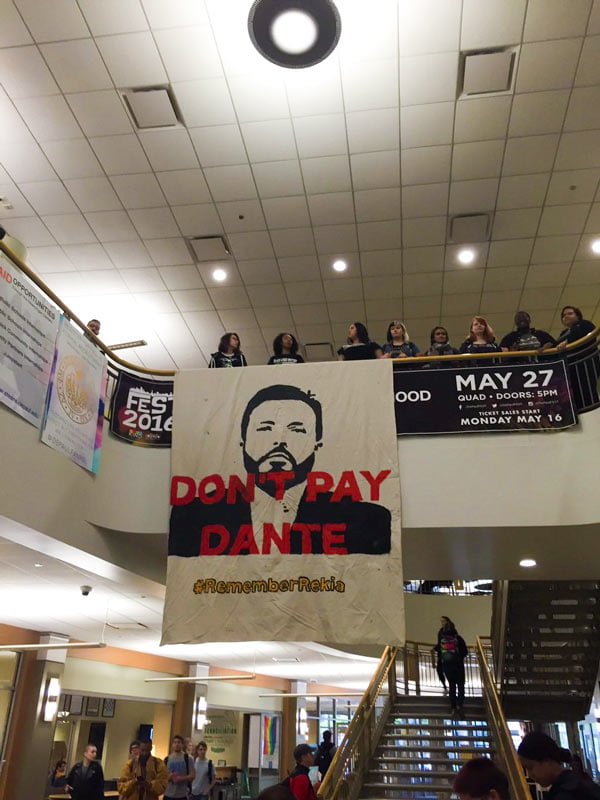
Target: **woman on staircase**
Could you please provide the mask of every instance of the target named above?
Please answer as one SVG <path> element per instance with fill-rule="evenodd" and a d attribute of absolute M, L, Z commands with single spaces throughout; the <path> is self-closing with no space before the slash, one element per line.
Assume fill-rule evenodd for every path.
<path fill-rule="evenodd" d="M 464 640 L 458 633 L 454 624 L 448 617 L 442 616 L 441 621 L 441 627 L 438 634 L 436 649 L 442 670 L 448 682 L 452 716 L 462 716 L 464 701 L 465 677 L 464 660 L 468 654 L 468 649 Z"/>

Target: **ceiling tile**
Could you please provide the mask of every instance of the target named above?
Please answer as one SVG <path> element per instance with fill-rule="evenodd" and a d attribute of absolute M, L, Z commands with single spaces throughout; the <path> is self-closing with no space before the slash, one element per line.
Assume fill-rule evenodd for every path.
<path fill-rule="evenodd" d="M 250 286 L 247 287 L 247 292 L 253 307 L 280 306 L 288 302 L 282 283 L 275 283 L 273 284 L 266 284 Z"/>
<path fill-rule="evenodd" d="M 515 267 L 506 267 L 502 269 L 489 269 L 485 271 L 484 291 L 489 292 L 511 289 L 522 288 L 527 270 L 527 266 L 517 266 Z"/>
<path fill-rule="evenodd" d="M 516 85 L 516 92 L 533 92 L 554 89 L 570 88 L 573 81 L 582 43 L 582 39 L 561 39 L 557 40 L 522 44 L 520 53 Z"/>
<path fill-rule="evenodd" d="M 582 232 L 589 212 L 589 204 L 574 204 L 572 205 L 558 205 L 546 208 L 543 211 L 538 232 L 538 236 L 547 236 L 569 234 Z"/>
<path fill-rule="evenodd" d="M 411 297 L 411 298 L 437 295 L 439 305 L 439 295 L 441 294 L 443 273 L 439 272 L 437 273 L 415 274 L 405 275 L 402 284 L 404 297 Z"/>
<path fill-rule="evenodd" d="M 342 79 L 344 94 L 344 104 L 347 112 L 374 109 L 378 109 L 398 106 L 398 64 L 396 59 L 378 59 L 367 61 L 353 60 L 342 65 Z"/>
<path fill-rule="evenodd" d="M 209 294 L 214 304 L 217 309 L 241 309 L 249 306 L 249 299 L 246 290 L 240 286 L 223 286 L 221 287 L 213 287 L 209 289 Z"/>
<path fill-rule="evenodd" d="M 467 321 L 469 316 L 476 312 L 479 307 L 481 296 L 480 292 L 456 294 L 450 294 L 442 296 L 441 309 L 442 320 L 448 315 L 464 315 L 465 319 L 465 327 L 467 327 Z"/>
<path fill-rule="evenodd" d="M 574 263 L 569 274 L 567 282 L 567 286 L 584 285 L 598 283 L 600 273 L 597 260 L 592 261 L 580 261 Z"/>
<path fill-rule="evenodd" d="M 454 124 L 454 103 L 449 102 L 421 105 L 405 106 L 401 109 L 400 118 L 401 146 L 402 149 L 451 144 Z"/>
<path fill-rule="evenodd" d="M 224 284 L 220 281 L 217 281 L 214 277 L 214 272 L 216 268 L 221 268 L 226 271 L 227 275 L 226 282 L 226 286 L 242 286 L 243 284 L 241 277 L 234 262 L 225 260 L 218 262 L 202 262 L 196 265 L 201 276 L 205 286 L 209 288 L 218 288 Z"/>
<path fill-rule="evenodd" d="M 202 167 L 242 164 L 247 162 L 247 157 L 243 140 L 238 125 L 217 125 L 210 127 L 194 128 L 188 131 Z"/>
<path fill-rule="evenodd" d="M 56 94 L 59 90 L 49 70 L 35 46 L 24 46 L 26 47 L 6 48 L 0 50 L 0 73 L 2 77 L 2 85 L 8 94 L 13 98 L 39 96 Z"/>
<path fill-rule="evenodd" d="M 180 231 L 170 208 L 150 208 L 131 210 L 128 213 L 139 235 L 145 239 L 155 239 L 177 237 Z"/>
<path fill-rule="evenodd" d="M 102 4 L 93 0 L 79 0 L 79 6 L 93 35 L 98 36 L 146 30 L 148 25 L 139 0 L 103 0 Z"/>
<path fill-rule="evenodd" d="M 491 140 L 487 141 L 456 144 L 453 149 L 452 172 L 452 180 L 456 181 L 480 178 L 488 178 L 500 175 L 504 151 L 504 140 Z"/>
<path fill-rule="evenodd" d="M 133 292 L 156 291 L 161 291 L 165 289 L 165 285 L 158 270 L 153 267 L 129 269 L 124 271 L 122 277 L 128 289 Z"/>
<path fill-rule="evenodd" d="M 365 251 L 361 253 L 361 263 L 363 275 L 368 276 L 374 276 L 399 275 L 402 268 L 402 257 L 400 249 L 386 249 L 388 250 L 370 251 Z"/>
<path fill-rule="evenodd" d="M 366 189 L 393 187 L 400 185 L 400 167 L 397 149 L 393 151 L 384 151 L 373 153 L 359 153 L 351 156 L 352 183 L 355 191 Z"/>
<path fill-rule="evenodd" d="M 138 236 L 126 212 L 124 211 L 103 211 L 101 212 L 92 212 L 85 215 L 88 222 L 101 242 L 116 242 L 132 240 L 137 240 Z"/>
<path fill-rule="evenodd" d="M 18 184 L 21 191 L 39 215 L 56 213 L 61 214 L 66 214 L 73 213 L 78 211 L 77 207 L 61 182 L 57 181 L 42 181 L 40 182 L 22 183 Z"/>
<path fill-rule="evenodd" d="M 190 169 L 188 170 L 179 170 L 157 173 L 157 178 L 170 205 L 185 205 L 197 203 L 209 202 L 211 197 L 201 169 Z"/>
<path fill-rule="evenodd" d="M 448 146 L 436 146 L 403 150 L 401 156 L 402 185 L 448 182 L 450 174 L 450 165 L 452 148 Z"/>
<path fill-rule="evenodd" d="M 498 241 L 491 241 L 488 256 L 488 267 L 498 267 L 528 264 L 532 251 L 534 239 L 522 239 Z"/>
<path fill-rule="evenodd" d="M 356 301 L 330 302 L 327 305 L 329 317 L 333 323 L 342 323 L 347 326 L 348 320 L 360 320 L 365 318 L 365 308 L 363 300 L 354 300 Z"/>
<path fill-rule="evenodd" d="M 448 244 L 445 249 L 444 268 L 446 271 L 465 270 L 465 266 L 458 259 L 458 255 L 464 245 L 460 245 Z M 475 270 L 481 268 L 486 264 L 489 247 L 488 242 L 478 242 L 470 246 L 475 255 L 474 261 L 466 270 Z"/>
<path fill-rule="evenodd" d="M 234 76 L 229 79 L 229 87 L 239 122 L 250 122 L 280 119 L 289 117 L 289 112 L 283 79 L 278 76 L 262 74 L 250 74 L 241 76 Z"/>
<path fill-rule="evenodd" d="M 257 193 L 251 170 L 248 165 L 237 165 L 206 168 L 204 173 L 213 197 L 217 201 L 228 201 L 250 199 L 255 198 Z"/>
<path fill-rule="evenodd" d="M 575 235 L 558 236 L 537 237 L 531 256 L 531 263 L 559 263 L 573 258 L 579 242 L 579 236 Z"/>
<path fill-rule="evenodd" d="M 354 252 L 349 249 L 345 250 L 341 249 L 327 254 L 319 254 L 318 257 L 322 279 L 346 280 L 348 278 L 360 277 L 361 273 L 360 264 L 360 258 L 357 247 Z M 345 261 L 347 267 L 344 272 L 338 272 L 333 269 L 333 264 L 337 259 Z"/>
<path fill-rule="evenodd" d="M 0 183 L 0 196 L 3 200 L 0 204 L 0 219 L 9 220 L 13 217 L 35 216 L 35 212 L 33 208 L 27 201 L 24 196 L 14 184 L 7 179 L 7 183 Z"/>
<path fill-rule="evenodd" d="M 193 0 L 171 0 L 167 3 L 162 0 L 141 0 L 152 29 L 158 29 L 201 24 L 206 24 L 208 20 L 207 13 L 204 5 Z"/>
<path fill-rule="evenodd" d="M 555 169 L 559 170 L 572 169 L 582 169 L 600 166 L 600 138 L 597 131 L 585 131 L 573 133 L 565 133 L 561 138 L 556 159 Z"/>
<path fill-rule="evenodd" d="M 508 210 L 500 210 L 496 212 L 494 222 L 492 235 L 494 239 L 509 239 L 513 238 L 517 239 L 536 235 L 537 228 L 541 213 L 541 208 L 526 208 L 528 209 Z"/>
<path fill-rule="evenodd" d="M 445 272 L 443 278 L 443 288 L 444 294 L 455 294 L 479 292 L 482 290 L 485 272 L 487 272 L 483 269 L 464 269 L 460 270 L 454 270 Z"/>
<path fill-rule="evenodd" d="M 299 156 L 304 159 L 315 157 L 346 154 L 348 149 L 345 118 L 343 114 L 326 114 L 326 115 L 298 117 L 293 120 L 294 130 Z"/>
<path fill-rule="evenodd" d="M 244 282 L 248 286 L 274 283 L 280 280 L 280 273 L 276 259 L 253 259 L 255 260 L 238 261 L 238 268 Z"/>
<path fill-rule="evenodd" d="M 554 172 L 551 177 L 546 200 L 546 205 L 550 205 L 591 202 L 594 198 L 600 179 L 600 169 L 593 170 L 577 170 Z"/>
<path fill-rule="evenodd" d="M 553 286 L 562 287 L 564 284 L 570 269 L 570 262 L 566 263 L 546 264 L 536 264 L 529 267 L 526 277 L 525 284 L 526 288 L 548 287 Z"/>
<path fill-rule="evenodd" d="M 538 287 L 532 288 L 525 288 L 520 299 L 520 303 L 524 308 L 549 309 L 555 309 L 560 299 L 562 287 L 548 287 L 544 288 Z"/>
<path fill-rule="evenodd" d="M 176 311 L 177 307 L 174 302 L 170 294 L 165 291 L 160 292 L 153 292 L 135 293 L 131 295 L 144 313 L 151 315 L 158 313 L 168 313 Z"/>
<path fill-rule="evenodd" d="M 346 225 L 331 225 L 314 227 L 313 232 L 318 253 L 322 254 L 333 253 L 346 250 L 350 251 L 354 251 L 358 250 L 358 244 L 355 224 L 348 224 Z"/>
<path fill-rule="evenodd" d="M 207 290 L 199 288 L 191 289 L 172 291 L 171 295 L 179 310 L 183 312 L 212 310 L 214 307 Z"/>
<path fill-rule="evenodd" d="M 103 177 L 95 177 L 91 178 L 78 178 L 65 181 L 65 186 L 75 200 L 81 211 L 86 212 L 91 211 L 116 210 L 122 207 L 120 202 L 112 187 L 107 179 Z"/>
<path fill-rule="evenodd" d="M 503 168 L 503 175 L 514 175 L 541 172 L 548 172 L 552 169 L 557 151 L 559 135 L 543 135 L 508 139 L 506 146 Z"/>
<path fill-rule="evenodd" d="M 49 225 L 44 224 L 44 222 L 34 217 L 28 217 L 24 218 L 11 218 L 10 227 L 11 234 L 20 240 L 27 246 L 43 246 L 55 244 L 57 240 L 60 245 L 63 241 L 55 236 Z"/>
<path fill-rule="evenodd" d="M 466 50 L 494 47 L 520 43 L 526 6 L 526 0 L 491 0 L 484 4 L 474 0 L 464 0 L 463 5 L 461 40 L 461 49 Z"/>
<path fill-rule="evenodd" d="M 386 280 L 382 280 L 380 276 L 369 277 L 363 278 L 363 287 L 365 300 L 374 300 L 385 299 L 389 297 L 391 285 L 393 286 L 392 293 L 396 291 L 402 292 L 402 280 L 400 275 L 388 274 Z M 351 318 L 347 316 L 341 319 L 338 318 L 336 321 L 342 321 Z"/>
<path fill-rule="evenodd" d="M 600 113 L 599 109 L 600 101 L 600 86 L 590 86 L 592 87 L 578 88 L 574 89 L 571 94 L 564 127 L 564 131 L 574 131 L 596 129 L 600 128 Z"/>
<path fill-rule="evenodd" d="M 294 305 L 307 304 L 318 302 L 325 302 L 325 297 L 323 287 L 321 283 L 310 280 L 305 281 L 300 281 L 288 282 L 284 285 L 287 296 L 287 302 Z"/>
<path fill-rule="evenodd" d="M 401 247 L 402 241 L 402 226 L 399 219 L 391 221 L 381 221 L 358 223 L 357 228 L 360 250 L 376 250 L 380 249 L 384 250 L 395 249 Z"/>
<path fill-rule="evenodd" d="M 548 173 L 539 173 L 541 174 L 505 177 L 501 179 L 497 203 L 497 209 L 510 209 L 528 207 L 542 206 L 548 186 L 550 177 Z"/>
<path fill-rule="evenodd" d="M 52 245 L 43 247 L 28 247 L 28 264 L 39 274 L 74 271 L 77 267 L 60 246 Z"/>
<path fill-rule="evenodd" d="M 518 306 L 521 295 L 521 290 L 511 290 L 509 291 L 483 292 L 481 300 L 480 313 L 484 315 L 493 314 L 499 312 L 509 312 L 513 314 L 518 310 Z"/>
<path fill-rule="evenodd" d="M 164 64 L 171 82 L 216 77 L 222 76 L 223 71 L 213 34 L 209 26 L 195 26 L 184 28 L 172 28 L 156 31 L 154 37 Z"/>
<path fill-rule="evenodd" d="M 452 182 L 450 189 L 449 210 L 450 214 L 467 214 L 479 212 L 490 211 L 495 207 L 499 181 L 494 178 L 488 179 Z"/>
<path fill-rule="evenodd" d="M 159 267 L 159 272 L 163 282 L 167 288 L 171 291 L 176 301 L 175 292 L 186 292 L 190 290 L 203 289 L 203 283 L 199 273 L 194 265 L 181 265 L 179 266 L 167 266 Z M 197 310 L 195 309 L 181 309 L 184 310 Z"/>
<path fill-rule="evenodd" d="M 250 162 L 264 162 L 294 158 L 297 154 L 291 119 L 280 119 L 267 121 L 247 123 L 241 125 L 241 129 Z"/>
<path fill-rule="evenodd" d="M 80 244 L 64 245 L 63 249 L 71 261 L 80 271 L 110 269 L 114 266 L 101 244 L 91 244 Z"/>
<path fill-rule="evenodd" d="M 591 0 L 576 0 L 566 5 L 560 0 L 529 0 L 523 37 L 524 41 L 538 41 L 584 35 L 591 6 Z"/>
<path fill-rule="evenodd" d="M 509 136 L 526 136 L 538 134 L 561 132 L 570 92 L 566 90 L 543 92 L 534 92 L 516 95 L 513 101 L 509 129 Z"/>
<path fill-rule="evenodd" d="M 291 312 L 289 305 L 278 307 L 274 307 L 256 308 L 255 313 L 256 317 L 260 326 L 263 327 L 267 326 L 271 327 L 275 327 L 279 330 L 289 329 L 293 327 Z"/>
<path fill-rule="evenodd" d="M 183 239 L 174 237 L 173 238 L 161 239 L 146 242 L 147 247 L 155 264 L 158 266 L 187 265 L 192 263 L 191 255 Z M 172 286 L 167 283 L 167 288 L 187 288 L 183 286 Z"/>
<path fill-rule="evenodd" d="M 157 130 L 153 131 L 142 131 L 139 135 L 141 143 L 154 170 L 159 172 L 182 169 L 192 169 L 198 167 L 198 161 L 187 131 L 183 130 Z"/>
<path fill-rule="evenodd" d="M 258 231 L 254 232 L 249 232 L 233 233 L 228 236 L 228 239 L 236 259 L 256 259 L 271 258 L 274 256 L 273 247 L 269 234 L 265 231 Z"/>
<path fill-rule="evenodd" d="M 428 103 L 435 103 L 454 100 L 456 95 L 458 59 L 458 55 L 455 51 L 446 53 L 428 54 L 404 58 L 400 59 L 400 98 L 402 106 L 418 105 Z"/>
<path fill-rule="evenodd" d="M 200 80 L 174 83 L 172 87 L 182 113 L 187 128 L 209 125 L 223 125 L 235 122 L 235 113 L 226 81 L 222 78 L 210 78 Z"/>
<path fill-rule="evenodd" d="M 117 87 L 124 88 L 148 87 L 167 83 L 168 79 L 155 42 L 150 32 L 140 32 L 98 37 L 96 41 L 105 63 Z M 130 57 L 135 52 L 135 58 Z"/>
<path fill-rule="evenodd" d="M 154 175 L 149 173 L 143 173 L 139 174 L 114 176 L 111 177 L 111 182 L 121 201 L 126 209 L 157 207 L 165 204 L 165 200 L 159 184 Z"/>
<path fill-rule="evenodd" d="M 113 263 L 117 268 L 126 270 L 128 269 L 152 266 L 152 261 L 145 247 L 142 242 L 138 240 L 132 241 L 121 241 L 105 242 L 104 246 Z"/>
<path fill-rule="evenodd" d="M 92 91 L 112 88 L 112 82 L 93 39 L 86 38 L 66 42 L 62 41 L 44 45 L 40 49 L 55 78 L 63 92 L 68 93 Z"/>
<path fill-rule="evenodd" d="M 350 170 L 347 156 L 330 156 L 326 157 L 301 160 L 303 178 L 307 194 L 318 194 L 328 192 L 340 192 L 349 190 L 351 187 Z"/>
<path fill-rule="evenodd" d="M 351 192 L 336 192 L 331 193 L 312 195 L 308 195 L 308 202 L 311 218 L 314 225 L 342 224 L 354 222 L 355 216 L 354 210 L 353 197 Z"/>
<path fill-rule="evenodd" d="M 31 33 L 37 42 L 51 41 L 67 39 L 77 39 L 88 35 L 88 30 L 84 19 L 77 5 L 69 0 L 56 0 L 51 4 L 40 4 L 34 0 L 15 0 L 15 4 L 23 17 Z"/>
<path fill-rule="evenodd" d="M 402 224 L 402 241 L 405 247 L 410 247 L 441 244 L 445 242 L 446 236 L 446 217 L 432 217 L 430 218 L 419 218 L 404 220 Z"/>
<path fill-rule="evenodd" d="M 362 280 L 358 278 L 344 278 L 340 280 L 323 280 L 324 288 L 326 297 L 328 302 L 337 301 L 348 301 L 361 300 L 363 297 Z"/>
<path fill-rule="evenodd" d="M 295 196 L 291 197 L 287 197 L 266 199 L 262 201 L 262 206 L 269 229 L 299 227 L 304 227 L 310 225 L 310 220 L 307 207 L 306 198 L 302 196 Z"/>
<path fill-rule="evenodd" d="M 83 139 L 47 142 L 43 146 L 44 152 L 59 176 L 64 180 L 72 178 L 98 177 L 103 175 L 102 168 L 87 141 Z"/>
<path fill-rule="evenodd" d="M 511 98 L 507 96 L 484 98 L 461 98 L 456 105 L 456 115 L 454 132 L 455 142 L 461 142 L 505 138 L 511 109 Z"/>
<path fill-rule="evenodd" d="M 247 200 L 241 201 L 237 201 L 217 204 L 218 213 L 223 223 L 226 232 L 251 231 L 263 230 L 267 228 L 260 203 L 256 200 Z"/>
<path fill-rule="evenodd" d="M 313 303 L 314 304 L 298 305 L 292 305 L 291 309 L 294 320 L 297 324 L 314 324 L 315 320 L 327 320 L 327 309 L 325 304 Z"/>
<path fill-rule="evenodd" d="M 379 221 L 400 218 L 400 188 L 377 188 L 354 192 L 354 200 L 356 211 L 356 218 L 358 222 L 362 222 Z"/>
<path fill-rule="evenodd" d="M 450 51 L 458 49 L 460 29 L 461 5 L 460 0 L 421 0 L 418 9 L 410 3 L 399 3 L 399 14 L 400 50 L 404 55 L 411 55 Z"/>
<path fill-rule="evenodd" d="M 15 99 L 15 104 L 30 130 L 40 143 L 55 140 L 80 138 L 83 134 L 63 97 L 59 95 L 53 95 L 42 97 Z"/>
<path fill-rule="evenodd" d="M 26 181 L 51 180 L 57 177 L 41 149 L 32 138 L 27 136 L 20 142 L 3 143 L 1 160 L 2 164 L 13 180 L 17 182 Z"/>
<path fill-rule="evenodd" d="M 117 93 L 112 90 L 71 94 L 66 98 L 84 132 L 88 137 L 118 134 L 131 133 L 132 127 L 122 103 Z"/>
<path fill-rule="evenodd" d="M 350 153 L 363 153 L 375 151 L 398 149 L 399 143 L 399 121 L 397 108 L 353 112 L 346 116 L 348 132 L 348 142 Z"/>
<path fill-rule="evenodd" d="M 315 246 L 312 228 L 306 228 L 299 228 L 275 230 L 271 232 L 271 236 L 275 253 L 278 258 L 283 257 L 311 255 L 315 254 Z"/>
<path fill-rule="evenodd" d="M 398 288 L 398 296 L 375 300 L 366 300 L 365 305 L 368 319 L 385 319 L 390 320 L 402 318 L 402 311 L 403 303 L 400 295 L 401 287 L 394 285 L 394 289 Z"/>
<path fill-rule="evenodd" d="M 137 137 L 133 133 L 120 135 L 91 138 L 90 142 L 102 166 L 108 175 L 119 175 L 133 173 L 150 172 L 151 168 Z"/>
<path fill-rule="evenodd" d="M 47 215 L 43 218 L 44 223 L 59 244 L 67 245 L 70 244 L 83 244 L 96 242 L 96 237 L 82 214 L 69 214 Z M 21 238 L 19 232 L 15 228 L 15 219 L 11 223 L 11 229 Z M 31 244 L 35 244 L 32 240 Z"/>
<path fill-rule="evenodd" d="M 4 48 L 23 45 L 30 44 L 33 40 L 15 6 L 11 3 L 4 3 L 2 10 L 2 24 L 0 27 L 0 48 Z"/>
<path fill-rule="evenodd" d="M 580 58 L 575 80 L 575 86 L 580 86 L 595 85 L 597 81 L 598 71 L 598 65 L 600 61 L 600 36 L 588 36 L 585 38 Z M 597 7 L 600 8 L 600 3 Z"/>
<path fill-rule="evenodd" d="M 296 159 L 291 161 L 273 162 L 253 165 L 253 172 L 257 187 L 261 198 L 292 196 L 304 194 L 304 187 L 299 163 Z"/>
<path fill-rule="evenodd" d="M 344 108 L 339 68 L 337 64 L 326 61 L 308 70 L 289 70 L 285 77 L 288 101 L 292 116 L 296 117 L 318 115 L 324 115 L 343 112 Z"/>
<path fill-rule="evenodd" d="M 211 202 L 206 204 L 196 204 L 185 206 L 178 206 L 173 208 L 173 213 L 176 219 L 182 234 L 189 237 L 200 236 L 217 236 L 222 234 L 222 226 L 215 207 Z"/>
<path fill-rule="evenodd" d="M 404 218 L 419 217 L 438 216 L 447 212 L 448 205 L 449 189 L 448 183 L 440 183 L 438 184 L 431 184 L 408 186 L 404 187 L 402 191 L 402 210 Z"/>

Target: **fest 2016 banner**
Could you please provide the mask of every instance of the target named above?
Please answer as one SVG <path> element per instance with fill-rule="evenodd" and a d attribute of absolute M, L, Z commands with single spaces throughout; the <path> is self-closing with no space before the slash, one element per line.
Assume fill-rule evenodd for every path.
<path fill-rule="evenodd" d="M 537 363 L 481 366 L 447 369 L 397 370 L 394 374 L 394 388 L 397 435 L 529 430 L 560 430 L 574 425 L 578 422 L 573 408 L 564 361 L 557 360 Z"/>
<path fill-rule="evenodd" d="M 42 430 L 41 440 L 79 465 L 94 473 L 98 472 L 102 440 L 104 401 L 106 385 L 106 363 L 102 352 L 89 340 L 70 324 L 66 318 L 62 316 L 58 335 L 48 390 L 45 415 Z"/>
<path fill-rule="evenodd" d="M 170 529 L 167 585 L 162 644 L 213 641 L 276 640 L 401 644 L 405 638 L 400 530 L 400 495 L 391 364 L 385 360 L 352 364 L 330 363 L 177 373 L 175 377 Z"/>
<path fill-rule="evenodd" d="M 0 401 L 36 427 L 41 426 L 47 389 L 60 317 L 60 313 L 45 296 L 41 294 L 31 281 L 14 266 L 4 255 L 0 252 Z"/>
<path fill-rule="evenodd" d="M 110 431 L 113 436 L 136 445 L 151 447 L 171 447 L 173 403 L 173 382 L 156 380 L 139 377 L 120 371 L 111 401 Z"/>

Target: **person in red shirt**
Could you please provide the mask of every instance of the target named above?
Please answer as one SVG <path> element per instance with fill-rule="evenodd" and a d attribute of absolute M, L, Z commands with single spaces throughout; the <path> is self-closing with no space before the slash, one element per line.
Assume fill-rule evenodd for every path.
<path fill-rule="evenodd" d="M 314 761 L 313 750 L 308 744 L 298 744 L 292 753 L 296 764 L 295 768 L 287 780 L 288 787 L 292 794 L 295 800 L 316 800 L 316 795 L 309 776 L 310 767 L 313 766 Z"/>

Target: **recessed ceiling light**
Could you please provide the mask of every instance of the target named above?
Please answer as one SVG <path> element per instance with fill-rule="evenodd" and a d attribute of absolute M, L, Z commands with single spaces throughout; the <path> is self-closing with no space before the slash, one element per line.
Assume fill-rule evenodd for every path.
<path fill-rule="evenodd" d="M 227 278 L 227 272 L 221 268 L 217 268 L 212 272 L 212 276 L 215 281 L 222 282 Z"/>
<path fill-rule="evenodd" d="M 307 52 L 315 43 L 318 36 L 318 28 L 314 17 L 303 11 L 291 9 L 282 13 L 274 19 L 271 25 L 271 36 L 276 45 L 283 51 L 290 54 L 298 54 Z"/>
<path fill-rule="evenodd" d="M 457 259 L 461 264 L 468 265 L 472 263 L 475 259 L 476 255 L 474 250 L 469 248 L 465 248 L 460 250 L 457 255 Z"/>
<path fill-rule="evenodd" d="M 537 566 L 537 561 L 531 558 L 525 558 L 520 560 L 519 565 L 520 566 L 524 568 L 531 568 Z"/>
<path fill-rule="evenodd" d="M 37 568 L 42 568 L 43 566 L 43 564 L 39 563 L 34 563 L 34 567 Z"/>
<path fill-rule="evenodd" d="M 592 252 L 596 254 L 600 254 L 600 239 L 594 239 L 591 244 L 591 248 Z"/>
<path fill-rule="evenodd" d="M 332 266 L 335 271 L 338 272 L 342 272 L 346 271 L 347 267 L 347 262 L 343 260 L 340 259 L 333 262 Z"/>

